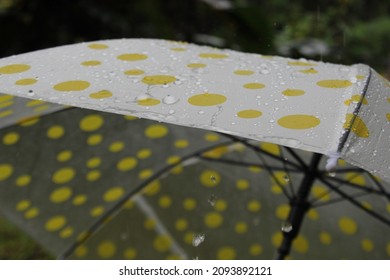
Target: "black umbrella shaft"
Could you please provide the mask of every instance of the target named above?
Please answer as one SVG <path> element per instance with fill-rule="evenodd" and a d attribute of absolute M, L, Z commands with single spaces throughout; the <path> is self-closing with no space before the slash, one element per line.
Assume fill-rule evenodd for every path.
<path fill-rule="evenodd" d="M 285 257 L 289 255 L 292 243 L 297 236 L 299 232 L 305 215 L 310 206 L 308 199 L 309 195 L 315 179 L 316 179 L 318 170 L 318 166 L 322 156 L 323 155 L 315 153 L 312 157 L 310 164 L 306 170 L 304 177 L 300 185 L 296 195 L 290 202 L 291 208 L 287 220 L 289 225 L 283 230 L 283 240 L 281 245 L 278 250 L 277 259 L 285 259 Z M 288 230 L 287 227 L 291 227 Z"/>

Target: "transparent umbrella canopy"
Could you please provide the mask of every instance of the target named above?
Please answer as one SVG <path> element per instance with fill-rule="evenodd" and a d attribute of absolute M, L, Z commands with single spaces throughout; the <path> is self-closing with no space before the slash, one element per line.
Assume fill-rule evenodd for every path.
<path fill-rule="evenodd" d="M 29 233 L 54 254 L 63 258 L 274 258 L 284 258 L 291 252 L 293 258 L 387 258 L 390 252 L 388 207 L 389 151 L 389 83 L 367 65 L 345 66 L 313 61 L 263 56 L 163 40 L 123 39 L 71 45 L 0 59 L 0 106 L 2 149 L 0 160 L 1 211 Z"/>

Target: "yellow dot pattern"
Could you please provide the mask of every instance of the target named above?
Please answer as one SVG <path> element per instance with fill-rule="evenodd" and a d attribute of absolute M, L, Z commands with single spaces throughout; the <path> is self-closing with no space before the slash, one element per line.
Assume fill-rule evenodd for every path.
<path fill-rule="evenodd" d="M 150 177 L 160 170 L 153 163 L 172 164 L 201 145 L 212 145 L 226 138 L 215 133 L 193 132 L 191 137 L 168 125 L 141 120 L 136 117 L 117 118 L 94 111 L 79 112 L 77 116 L 64 112 L 60 113 L 69 124 L 53 115 L 50 122 L 45 117 L 39 118 L 49 101 L 44 92 L 68 105 L 84 104 L 92 109 L 118 111 L 118 104 L 125 106 L 126 114 L 172 122 L 179 121 L 184 125 L 230 131 L 244 137 L 251 135 L 273 136 L 276 143 L 286 143 L 293 147 L 295 139 L 303 148 L 310 146 L 322 149 L 325 140 L 321 131 L 329 131 L 329 139 L 343 128 L 343 122 L 329 114 L 322 114 L 325 101 L 346 111 L 344 128 L 352 130 L 351 136 L 369 140 L 376 133 L 374 124 L 364 113 L 353 119 L 348 119 L 356 104 L 362 103 L 362 109 L 383 102 L 388 106 L 388 98 L 373 99 L 368 92 L 364 99 L 358 97 L 367 76 L 366 72 L 355 66 L 338 71 L 327 71 L 335 66 L 304 60 L 292 60 L 275 57 L 247 56 L 239 53 L 161 40 L 141 48 L 136 40 L 124 40 L 80 44 L 82 56 L 70 56 L 69 63 L 74 71 L 63 65 L 68 75 L 61 75 L 53 71 L 50 82 L 37 69 L 35 59 L 1 60 L 0 65 L 0 89 L 7 82 L 8 90 L 38 99 L 22 104 L 34 115 L 24 115 L 16 121 L 21 125 L 8 128 L 0 136 L 0 145 L 9 157 L 0 157 L 0 192 L 5 191 L 7 185 L 16 194 L 11 206 L 21 220 L 32 219 L 42 232 L 46 231 L 55 247 L 63 246 L 62 240 L 69 240 L 87 230 L 80 225 L 104 217 L 107 228 L 121 220 L 122 212 L 132 215 L 129 232 L 118 230 L 116 237 L 105 235 L 105 227 L 74 253 L 87 258 L 145 258 L 145 252 L 153 252 L 162 259 L 180 256 L 175 250 L 176 240 L 192 252 L 210 245 L 208 258 L 233 259 L 245 254 L 249 257 L 273 257 L 268 254 L 280 240 L 280 233 L 267 237 L 259 228 L 274 226 L 266 231 L 272 234 L 280 229 L 280 219 L 285 219 L 289 210 L 281 192 L 281 188 L 260 167 L 229 169 L 218 169 L 207 163 L 194 161 L 182 165 L 180 172 L 167 173 L 157 180 Z M 343 236 L 354 238 L 355 248 L 368 256 L 380 248 L 385 251 L 387 245 L 370 234 L 355 215 L 338 211 L 324 228 L 320 224 L 327 213 L 318 209 L 308 211 L 305 226 L 313 227 L 296 239 L 292 254 L 294 258 L 305 257 L 321 248 L 333 248 Z M 129 191 L 144 182 L 148 183 L 139 193 L 140 197 L 154 207 L 171 236 L 158 232 L 160 220 L 154 219 L 154 229 L 147 229 L 143 226 L 148 217 L 138 208 L 142 200 L 128 199 L 118 216 L 108 218 L 103 215 Z M 43 131 L 44 137 L 34 134 L 41 151 L 37 158 L 37 167 L 46 162 L 44 172 L 32 172 L 9 156 L 14 148 L 27 155 L 27 150 L 20 149 L 30 138 L 24 132 Z M 18 113 L 14 106 L 19 102 L 17 98 L 0 95 L 0 116 L 7 121 Z M 247 154 L 247 150 L 226 146 L 205 152 L 214 159 Z M 333 199 L 333 194 L 328 194 L 324 186 L 316 185 L 310 197 L 324 203 Z M 160 56 L 170 60 L 174 67 L 158 69 L 154 66 Z M 193 237 L 205 230 L 206 241 L 193 249 Z M 281 155 L 277 146 L 258 145 L 272 155 Z M 35 190 L 37 185 L 47 186 L 47 190 L 40 195 L 25 195 Z M 357 176 L 349 180 L 357 185 L 366 185 L 370 181 Z M 144 250 L 130 240 L 149 240 Z M 179 103 L 169 104 L 163 98 L 168 95 L 177 97 Z M 378 118 L 382 117 L 387 125 L 389 112 L 387 108 L 385 113 L 377 113 Z M 234 236 L 231 240 L 216 238 L 222 232 Z M 281 79 L 277 78 L 273 65 L 281 65 Z M 278 175 L 283 185 L 288 186 L 283 175 Z M 378 207 L 371 199 L 363 204 Z M 117 137 L 115 133 L 126 132 L 126 136 Z M 91 71 L 99 75 L 99 79 L 92 78 Z M 106 66 L 116 64 L 115 72 Z M 241 246 L 237 246 L 235 238 L 240 238 Z M 62 57 L 53 55 L 54 63 Z M 141 225 L 139 234 L 133 229 Z M 264 216 L 272 222 L 267 226 Z M 246 62 L 238 65 L 237 58 Z M 253 231 L 257 232 L 260 237 L 253 237 Z M 197 257 L 191 253 L 187 257 Z"/>

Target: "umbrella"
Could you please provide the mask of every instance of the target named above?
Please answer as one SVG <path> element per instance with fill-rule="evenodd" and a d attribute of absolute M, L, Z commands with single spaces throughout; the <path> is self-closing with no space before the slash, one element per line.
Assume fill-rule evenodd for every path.
<path fill-rule="evenodd" d="M 389 83 L 367 65 L 345 66 L 313 61 L 264 56 L 164 40 L 124 39 L 76 44 L 0 59 L 0 91 L 8 95 L 1 95 L 2 151 L 0 161 L 1 211 L 56 255 L 62 258 L 272 258 L 277 247 L 277 258 L 284 258 L 290 253 L 297 258 L 385 258 L 389 256 L 388 224 L 389 178 L 388 149 L 389 131 L 385 129 L 389 122 Z M 308 216 L 301 230 L 304 215 Z"/>

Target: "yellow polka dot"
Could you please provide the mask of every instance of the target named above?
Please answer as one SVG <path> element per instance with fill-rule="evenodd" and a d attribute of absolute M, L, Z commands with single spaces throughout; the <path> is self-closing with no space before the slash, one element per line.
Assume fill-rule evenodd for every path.
<path fill-rule="evenodd" d="M 160 190 L 161 186 L 160 181 L 156 180 L 154 180 L 146 186 L 143 192 L 145 194 L 149 196 L 152 196 L 157 194 Z"/>
<path fill-rule="evenodd" d="M 278 122 L 279 125 L 285 128 L 292 129 L 307 129 L 315 127 L 319 125 L 320 121 L 317 117 L 309 115 L 298 114 L 296 115 L 291 115 L 285 116 L 279 119 Z"/>
<path fill-rule="evenodd" d="M 133 169 L 137 166 L 138 162 L 136 158 L 132 157 L 125 157 L 117 163 L 117 169 L 121 171 L 128 171 Z"/>
<path fill-rule="evenodd" d="M 100 243 L 97 248 L 97 253 L 99 257 L 103 259 L 107 259 L 111 258 L 115 255 L 116 251 L 116 245 L 111 241 L 104 241 Z"/>
<path fill-rule="evenodd" d="M 32 219 L 38 216 L 40 212 L 38 208 L 37 207 L 33 207 L 31 208 L 25 212 L 24 217 L 27 219 Z"/>
<path fill-rule="evenodd" d="M 220 94 L 208 93 L 205 93 L 201 94 L 195 95 L 189 98 L 188 97 L 188 101 L 191 105 L 198 106 L 213 106 L 222 104 L 227 100 L 226 96 Z"/>
<path fill-rule="evenodd" d="M 370 134 L 368 129 L 366 125 L 362 119 L 358 116 L 356 116 L 352 114 L 348 114 L 347 113 L 346 118 L 344 125 L 344 128 L 349 129 L 357 136 L 363 138 L 368 138 Z"/>
<path fill-rule="evenodd" d="M 218 185 L 220 183 L 221 179 L 220 175 L 216 171 L 210 170 L 206 170 L 202 172 L 200 176 L 200 181 L 203 186 L 208 187 L 214 187 Z"/>
<path fill-rule="evenodd" d="M 177 79 L 173 76 L 167 75 L 152 75 L 150 76 L 145 76 L 142 80 L 143 83 L 150 85 L 163 85 L 175 82 L 176 80 Z"/>
<path fill-rule="evenodd" d="M 242 110 L 237 113 L 237 116 L 240 118 L 257 118 L 261 116 L 262 114 L 262 112 L 257 110 Z"/>
<path fill-rule="evenodd" d="M 19 211 L 24 211 L 28 209 L 31 205 L 31 201 L 29 200 L 23 200 L 19 201 L 16 205 L 16 210 Z"/>
<path fill-rule="evenodd" d="M 390 256 L 390 242 L 388 242 L 386 248 L 387 255 Z"/>
<path fill-rule="evenodd" d="M 90 135 L 87 139 L 87 144 L 91 146 L 97 145 L 101 143 L 103 139 L 102 135 L 96 134 L 92 134 L 94 135 Z"/>
<path fill-rule="evenodd" d="M 0 164 L 0 181 L 3 181 L 7 179 L 12 175 L 13 171 L 13 167 L 11 165 L 7 164 Z"/>
<path fill-rule="evenodd" d="M 21 79 L 15 82 L 16 85 L 20 85 L 22 86 L 35 84 L 38 81 L 35 79 L 31 78 L 27 78 L 25 79 Z"/>
<path fill-rule="evenodd" d="M 21 187 L 28 186 L 26 185 L 30 184 L 31 180 L 31 176 L 29 175 L 23 175 L 19 176 L 16 180 L 15 184 L 17 185 L 15 186 Z"/>
<path fill-rule="evenodd" d="M 170 49 L 170 50 L 179 52 L 186 51 L 186 49 L 185 48 L 175 47 L 173 48 Z"/>
<path fill-rule="evenodd" d="M 10 132 L 5 135 L 4 135 L 2 140 L 4 145 L 12 145 L 18 142 L 20 138 L 20 137 L 19 133 L 15 132 Z"/>
<path fill-rule="evenodd" d="M 248 168 L 251 172 L 255 173 L 259 173 L 263 170 L 259 167 L 257 166 L 251 166 Z"/>
<path fill-rule="evenodd" d="M 95 207 L 90 210 L 90 214 L 92 217 L 96 217 L 101 216 L 104 212 L 105 210 L 103 206 L 99 206 Z"/>
<path fill-rule="evenodd" d="M 127 75 L 141 75 L 145 73 L 143 70 L 137 69 L 132 69 L 125 71 L 124 74 Z"/>
<path fill-rule="evenodd" d="M 236 223 L 235 228 L 235 232 L 238 234 L 242 234 L 246 233 L 248 229 L 248 225 L 244 222 L 238 222 L 240 223 Z"/>
<path fill-rule="evenodd" d="M 249 181 L 248 181 L 244 179 L 240 179 L 236 181 L 236 185 L 237 189 L 241 190 L 245 190 L 249 188 Z"/>
<path fill-rule="evenodd" d="M 153 98 L 147 98 L 143 99 L 137 100 L 137 104 L 140 106 L 155 106 L 161 103 L 161 101 L 157 99 Z"/>
<path fill-rule="evenodd" d="M 363 239 L 361 242 L 361 248 L 366 252 L 370 252 L 374 250 L 374 244 L 372 240 L 367 239 Z"/>
<path fill-rule="evenodd" d="M 195 234 L 192 232 L 186 232 L 184 235 L 183 239 L 186 244 L 191 245 L 192 245 L 192 241 Z"/>
<path fill-rule="evenodd" d="M 365 76 L 363 75 L 356 75 L 356 78 L 360 80 L 365 78 Z"/>
<path fill-rule="evenodd" d="M 7 111 L 0 112 L 0 118 L 4 118 L 8 116 L 13 114 L 13 110 L 5 110 Z"/>
<path fill-rule="evenodd" d="M 295 240 L 294 239 L 292 246 L 293 244 L 293 250 L 301 254 L 306 254 L 309 249 L 309 244 L 307 240 L 304 236 L 300 235 L 298 235 Z"/>
<path fill-rule="evenodd" d="M 353 84 L 348 80 L 323 80 L 318 82 L 317 81 L 317 85 L 321 87 L 330 88 L 343 88 L 351 86 Z"/>
<path fill-rule="evenodd" d="M 100 166 L 101 162 L 101 158 L 99 157 L 93 157 L 91 158 L 87 161 L 86 166 L 89 168 L 95 168 L 99 166 Z"/>
<path fill-rule="evenodd" d="M 160 197 L 158 202 L 160 207 L 163 208 L 167 208 L 171 206 L 172 202 L 172 200 L 170 196 L 166 195 L 165 195 L 161 197 Z"/>
<path fill-rule="evenodd" d="M 319 215 L 318 211 L 312 208 L 313 209 L 310 209 L 307 213 L 309 219 L 313 220 L 317 220 L 319 219 Z"/>
<path fill-rule="evenodd" d="M 82 241 L 84 242 L 91 234 L 91 233 L 87 231 L 84 231 L 80 233 L 77 237 L 77 241 Z"/>
<path fill-rule="evenodd" d="M 289 60 L 288 65 L 293 66 L 315 66 L 318 64 L 302 61 L 290 61 Z"/>
<path fill-rule="evenodd" d="M 73 199 L 72 203 L 77 206 L 79 206 L 85 204 L 87 200 L 87 196 L 85 195 L 80 194 L 80 195 L 75 196 Z"/>
<path fill-rule="evenodd" d="M 86 89 L 90 86 L 90 83 L 86 81 L 78 80 L 72 80 L 70 81 L 62 82 L 57 84 L 53 87 L 55 90 L 64 92 L 65 91 L 82 91 Z"/>
<path fill-rule="evenodd" d="M 183 202 L 183 206 L 185 210 L 194 210 L 196 208 L 197 204 L 196 200 L 192 198 L 186 198 Z"/>
<path fill-rule="evenodd" d="M 64 202 L 70 198 L 72 194 L 72 189 L 69 187 L 62 187 L 53 191 L 50 196 L 50 201 L 54 203 L 60 203 Z"/>
<path fill-rule="evenodd" d="M 158 124 L 154 125 L 151 125 L 146 128 L 145 133 L 145 134 L 147 137 L 152 139 L 161 138 L 167 135 L 168 133 L 168 129 L 166 126 Z"/>
<path fill-rule="evenodd" d="M 186 219 L 182 218 L 178 219 L 177 219 L 175 223 L 175 229 L 178 231 L 183 231 L 187 229 L 188 227 L 188 223 Z"/>
<path fill-rule="evenodd" d="M 118 59 L 124 61 L 135 61 L 144 60 L 148 58 L 148 56 L 144 54 L 134 53 L 127 53 L 129 54 L 124 54 L 117 56 Z"/>
<path fill-rule="evenodd" d="M 109 151 L 112 152 L 118 152 L 122 151 L 124 147 L 124 143 L 120 141 L 116 141 L 112 143 L 111 143 L 109 147 Z"/>
<path fill-rule="evenodd" d="M 92 93 L 90 94 L 89 97 L 95 99 L 102 99 L 112 97 L 113 93 L 107 90 L 102 90 L 94 93 Z"/>
<path fill-rule="evenodd" d="M 50 127 L 47 132 L 47 136 L 51 139 L 57 139 L 63 136 L 65 132 L 64 128 L 62 126 L 58 125 L 53 125 L 55 126 Z"/>
<path fill-rule="evenodd" d="M 390 123 L 390 113 L 387 113 L 386 116 L 387 119 Z"/>
<path fill-rule="evenodd" d="M 259 201 L 252 199 L 254 200 L 250 200 L 247 204 L 247 209 L 251 212 L 256 212 L 260 211 L 261 207 L 261 203 Z"/>
<path fill-rule="evenodd" d="M 45 229 L 50 232 L 56 231 L 64 227 L 67 221 L 65 216 L 57 215 L 59 216 L 55 216 L 46 221 L 45 225 Z"/>
<path fill-rule="evenodd" d="M 156 237 L 153 242 L 153 246 L 156 251 L 161 252 L 165 252 L 169 251 L 172 245 L 172 241 L 171 240 L 168 236 L 163 235 L 159 235 L 161 236 Z"/>
<path fill-rule="evenodd" d="M 73 155 L 72 151 L 68 150 L 65 150 L 61 151 L 61 152 L 57 154 L 57 161 L 61 162 L 65 162 L 71 159 Z"/>
<path fill-rule="evenodd" d="M 368 104 L 368 102 L 366 98 L 360 95 L 353 95 L 352 97 L 344 102 L 344 104 L 348 106 L 352 103 L 360 103 L 366 105 Z"/>
<path fill-rule="evenodd" d="M 287 89 L 282 92 L 282 94 L 286 96 L 300 96 L 305 94 L 305 91 L 304 90 L 296 89 Z"/>
<path fill-rule="evenodd" d="M 225 211 L 227 209 L 228 205 L 226 201 L 222 199 L 218 199 L 215 203 L 214 208 L 216 210 L 222 212 L 220 211 Z"/>
<path fill-rule="evenodd" d="M 70 181 L 74 178 L 75 174 L 75 170 L 73 168 L 69 167 L 65 167 L 65 168 L 58 169 L 53 175 L 52 177 L 52 181 L 57 184 L 61 184 L 66 183 Z"/>
<path fill-rule="evenodd" d="M 259 244 L 252 244 L 249 249 L 249 252 L 251 256 L 257 256 L 261 255 L 263 251 L 263 247 Z"/>
<path fill-rule="evenodd" d="M 75 256 L 79 258 L 85 257 L 86 256 L 88 252 L 88 248 L 84 245 L 79 245 L 75 250 Z"/>
<path fill-rule="evenodd" d="M 234 260 L 236 257 L 236 252 L 233 247 L 226 246 L 219 249 L 217 253 L 217 259 L 220 260 Z"/>
<path fill-rule="evenodd" d="M 74 231 L 75 230 L 71 227 L 68 227 L 64 228 L 64 229 L 60 231 L 59 235 L 60 237 L 66 239 L 64 238 L 68 238 L 73 235 Z"/>
<path fill-rule="evenodd" d="M 12 101 L 8 101 L 6 102 L 0 103 L 0 108 L 4 108 L 9 107 L 14 104 L 14 101 L 10 100 Z"/>
<path fill-rule="evenodd" d="M 206 226 L 213 229 L 217 228 L 221 226 L 223 222 L 223 218 L 222 215 L 217 212 L 211 212 L 207 214 L 206 214 L 204 218 L 204 222 Z"/>
<path fill-rule="evenodd" d="M 2 94 L 4 95 L 0 95 L 0 103 L 2 103 L 10 101 L 15 98 L 13 97 L 15 96 L 10 95 L 6 95 Z"/>
<path fill-rule="evenodd" d="M 203 157 L 214 158 L 220 158 L 229 151 L 228 147 L 226 146 L 219 146 L 203 153 L 202 154 Z"/>
<path fill-rule="evenodd" d="M 306 74 L 316 74 L 319 72 L 313 68 L 308 68 L 310 69 L 300 70 L 299 72 Z"/>
<path fill-rule="evenodd" d="M 127 115 L 123 117 L 127 120 L 131 120 L 129 121 L 139 119 L 135 116 Z"/>
<path fill-rule="evenodd" d="M 188 66 L 186 67 L 193 68 L 203 68 L 207 66 L 206 64 L 200 63 L 191 63 L 186 65 Z"/>
<path fill-rule="evenodd" d="M 181 149 L 188 147 L 189 143 L 188 141 L 183 139 L 183 141 L 181 138 L 180 140 L 176 140 L 174 144 L 175 147 Z"/>
<path fill-rule="evenodd" d="M 243 87 L 247 89 L 261 89 L 265 87 L 265 85 L 261 83 L 246 83 L 248 84 L 244 84 Z"/>
<path fill-rule="evenodd" d="M 328 189 L 326 187 L 319 185 L 314 185 L 311 193 L 314 197 L 316 199 L 323 202 L 329 201 L 331 197 L 330 196 Z"/>
<path fill-rule="evenodd" d="M 80 121 L 79 126 L 81 130 L 88 132 L 94 131 L 98 129 L 102 126 L 104 122 L 103 118 L 99 115 L 95 114 L 91 114 L 91 115 L 86 116 Z"/>
<path fill-rule="evenodd" d="M 97 50 L 107 49 L 108 47 L 109 46 L 104 44 L 98 43 L 92 43 L 88 45 L 89 48 Z"/>
<path fill-rule="evenodd" d="M 273 155 L 279 156 L 280 154 L 280 147 L 278 145 L 270 143 L 261 143 L 260 146 L 260 148 L 266 152 L 267 152 Z"/>
<path fill-rule="evenodd" d="M 206 141 L 211 142 L 217 142 L 220 138 L 221 137 L 217 134 L 213 133 L 207 133 L 204 138 L 205 138 Z"/>
<path fill-rule="evenodd" d="M 86 66 L 96 66 L 101 64 L 101 61 L 95 60 L 88 60 L 90 61 L 85 61 L 81 62 L 81 65 Z"/>
<path fill-rule="evenodd" d="M 152 151 L 149 149 L 145 149 L 147 148 L 143 149 L 142 149 L 137 152 L 137 157 L 140 159 L 144 159 L 148 158 L 152 155 Z"/>
<path fill-rule="evenodd" d="M 332 243 L 332 239 L 331 235 L 327 232 L 322 231 L 319 236 L 320 242 L 324 245 L 330 245 Z"/>
<path fill-rule="evenodd" d="M 23 127 L 26 127 L 31 126 L 35 124 L 39 121 L 39 118 L 37 117 L 29 117 L 27 118 L 23 118 L 18 121 L 18 124 Z"/>
<path fill-rule="evenodd" d="M 271 238 L 271 242 L 274 247 L 279 247 L 281 245 L 283 238 L 283 234 L 279 231 L 273 234 Z"/>
<path fill-rule="evenodd" d="M 338 221 L 338 225 L 340 229 L 344 234 L 349 235 L 353 235 L 357 232 L 358 228 L 356 222 L 350 218 L 348 217 L 341 217 Z"/>
<path fill-rule="evenodd" d="M 283 192 L 282 188 L 278 185 L 274 184 L 276 185 L 272 185 L 271 188 L 271 192 L 276 195 L 282 194 Z"/>
<path fill-rule="evenodd" d="M 147 218 L 144 222 L 144 226 L 146 229 L 151 230 L 155 229 L 156 223 L 156 221 L 155 220 L 151 218 Z"/>
<path fill-rule="evenodd" d="M 364 176 L 362 174 L 354 172 L 348 172 L 345 176 L 345 178 L 348 182 L 359 185 L 363 187 L 366 186 L 366 182 Z"/>
<path fill-rule="evenodd" d="M 152 176 L 153 175 L 153 171 L 150 169 L 146 169 L 142 170 L 139 174 L 139 178 L 142 179 L 146 179 Z"/>
<path fill-rule="evenodd" d="M 136 259 L 137 255 L 137 250 L 134 248 L 128 248 L 124 251 L 123 256 L 124 258 L 129 260 Z"/>
<path fill-rule="evenodd" d="M 106 191 L 103 196 L 103 200 L 107 202 L 113 202 L 119 199 L 124 195 L 125 191 L 122 187 L 113 187 Z"/>
<path fill-rule="evenodd" d="M 40 100 L 30 100 L 32 101 L 28 101 L 26 104 L 26 107 L 34 107 L 45 103 L 44 101 Z"/>
<path fill-rule="evenodd" d="M 199 53 L 199 57 L 203 58 L 220 59 L 227 58 L 228 56 L 228 55 L 220 53 L 201 53 L 200 55 Z"/>
<path fill-rule="evenodd" d="M 97 170 L 93 170 L 89 171 L 86 175 L 86 180 L 92 182 L 96 181 L 97 180 L 101 177 L 101 172 Z"/>
<path fill-rule="evenodd" d="M 254 72 L 250 70 L 238 70 L 234 71 L 234 74 L 239 75 L 250 75 L 254 74 Z"/>
<path fill-rule="evenodd" d="M 30 69 L 31 67 L 31 66 L 24 64 L 13 64 L 1 67 L 0 68 L 0 74 L 10 74 L 21 73 L 26 71 Z"/>
<path fill-rule="evenodd" d="M 275 213 L 276 217 L 282 220 L 286 220 L 288 216 L 290 210 L 290 206 L 287 204 L 282 204 L 278 206 Z"/>

